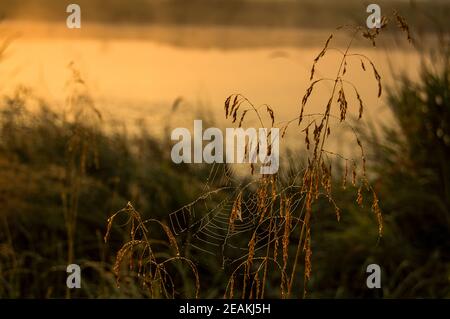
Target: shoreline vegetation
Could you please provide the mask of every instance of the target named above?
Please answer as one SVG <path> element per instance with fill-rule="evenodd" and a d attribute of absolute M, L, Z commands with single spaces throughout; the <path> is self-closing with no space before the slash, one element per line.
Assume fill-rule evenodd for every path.
<path fill-rule="evenodd" d="M 102 41 L 119 40 L 146 41 L 165 44 L 170 46 L 197 49 L 212 49 L 231 50 L 277 48 L 282 49 L 291 48 L 295 49 L 304 48 L 320 48 L 323 43 L 322 39 L 328 37 L 336 28 L 325 29 L 309 28 L 287 28 L 264 26 L 252 27 L 212 25 L 205 28 L 199 25 L 169 25 L 135 24 L 113 25 L 95 22 L 86 22 L 81 29 L 69 29 L 61 22 L 49 22 L 14 19 L 15 20 L 4 20 L 0 25 L 0 31 L 11 38 L 37 40 L 41 39 L 64 40 L 91 40 Z M 399 41 L 398 35 L 386 33 L 383 37 L 383 43 L 394 43 L 397 49 L 409 50 L 411 47 L 403 41 Z M 435 32 L 430 31 L 423 34 L 423 41 L 427 42 L 429 46 L 434 46 L 439 41 Z M 353 48 L 373 48 L 371 44 L 363 39 L 356 39 L 353 44 Z M 346 45 L 346 35 L 335 38 L 335 46 L 342 48 Z M 274 56 L 282 56 L 283 52 L 275 51 Z"/>
<path fill-rule="evenodd" d="M 121 38 L 144 39 L 186 47 L 233 49 L 237 48 L 255 48 L 267 46 L 304 47 L 320 47 L 322 39 L 338 26 L 347 25 L 363 25 L 367 17 L 366 8 L 367 4 L 360 1 L 320 1 L 220 0 L 192 0 L 188 1 L 176 0 L 155 0 L 108 1 L 108 8 L 101 0 L 78 0 L 82 13 L 82 28 L 78 30 L 70 30 L 65 27 L 66 14 L 64 4 L 56 0 L 25 0 L 18 2 L 4 2 L 0 4 L 0 27 L 12 31 L 12 36 L 33 37 L 95 38 L 102 39 Z M 424 39 L 434 35 L 437 27 L 447 26 L 447 18 L 450 14 L 450 3 L 443 1 L 385 1 L 376 2 L 381 6 L 383 15 L 390 15 L 394 9 L 401 13 L 414 28 L 410 31 L 415 34 L 421 34 Z M 371 45 L 364 41 L 355 41 L 354 47 Z M 396 40 L 395 35 L 387 29 L 384 36 Z M 334 43 L 339 46 L 345 46 L 345 40 Z M 404 46 L 404 41 L 395 41 L 396 45 Z"/>
<path fill-rule="evenodd" d="M 339 1 L 317 0 L 292 1 L 250 0 L 156 0 L 130 0 L 125 3 L 119 0 L 111 0 L 106 4 L 101 0 L 78 0 L 77 4 L 82 8 L 83 22 L 94 22 L 120 24 L 186 25 L 211 26 L 226 26 L 257 27 L 262 26 L 280 28 L 290 28 L 327 29 L 346 24 L 363 24 L 367 16 L 366 11 L 367 3 L 356 0 Z M 450 4 L 446 1 L 399 1 L 381 0 L 376 3 L 381 6 L 383 15 L 390 15 L 394 9 L 401 13 L 410 24 L 421 30 L 432 30 L 441 22 L 445 22 L 450 9 Z M 58 21 L 66 16 L 65 11 L 65 4 L 57 0 L 23 0 L 19 2 L 8 1 L 0 3 L 0 16 L 7 19 L 27 19 L 33 21 Z"/>

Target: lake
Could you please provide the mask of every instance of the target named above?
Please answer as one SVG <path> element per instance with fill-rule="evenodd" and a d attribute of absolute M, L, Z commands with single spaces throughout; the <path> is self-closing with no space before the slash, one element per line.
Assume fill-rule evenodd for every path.
<path fill-rule="evenodd" d="M 298 116 L 301 100 L 310 83 L 309 78 L 312 63 L 331 32 L 336 34 L 331 47 L 343 49 L 350 38 L 344 31 L 326 30 L 215 28 L 118 26 L 84 25 L 81 30 L 69 30 L 58 25 L 6 22 L 3 26 L 3 35 L 17 35 L 7 52 L 7 57 L 0 64 L 0 75 L 3 93 L 11 91 L 20 84 L 30 87 L 39 96 L 60 107 L 64 107 L 64 99 L 67 94 L 67 81 L 70 77 L 68 66 L 71 61 L 80 72 L 97 106 L 107 120 L 119 120 L 131 127 L 138 121 L 144 121 L 151 132 L 157 133 L 171 121 L 171 126 L 184 125 L 192 126 L 193 119 L 202 116 L 212 120 L 219 126 L 232 125 L 224 119 L 224 101 L 230 94 L 241 93 L 256 105 L 269 104 L 275 110 L 276 122 L 290 120 Z M 405 72 L 416 78 L 420 64 L 420 56 L 406 45 L 394 45 L 399 40 L 389 35 L 387 40 L 375 49 L 362 40 L 355 41 L 355 46 L 349 52 L 363 54 L 374 60 L 384 84 L 396 82 L 392 74 L 393 66 L 396 73 Z M 392 121 L 383 99 L 377 99 L 377 83 L 367 62 L 366 71 L 362 70 L 360 58 L 355 56 L 348 61 L 346 77 L 357 86 L 359 92 L 365 103 L 365 119 L 376 123 Z M 317 66 L 316 77 L 334 78 L 338 68 L 341 54 L 336 51 L 329 51 Z M 322 82 L 308 103 L 307 111 L 311 113 L 322 112 L 329 98 L 333 83 Z M 351 87 L 346 87 L 351 112 L 356 112 L 359 106 Z M 256 117 L 251 117 L 247 125 L 256 124 Z M 173 113 L 174 102 L 177 108 Z"/>

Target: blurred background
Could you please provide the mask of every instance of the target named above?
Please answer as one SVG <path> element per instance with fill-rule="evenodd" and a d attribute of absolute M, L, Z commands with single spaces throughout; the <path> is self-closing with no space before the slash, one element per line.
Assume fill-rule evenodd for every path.
<path fill-rule="evenodd" d="M 225 127 L 232 125 L 223 114 L 224 101 L 230 94 L 241 93 L 256 105 L 269 104 L 275 112 L 277 121 L 290 121 L 298 116 L 303 95 L 310 84 L 311 65 L 330 34 L 334 35 L 328 52 L 317 67 L 316 77 L 334 78 L 341 53 L 349 43 L 351 30 L 335 28 L 345 25 L 365 26 L 369 1 L 283 0 L 78 0 L 81 10 L 81 29 L 68 29 L 66 8 L 71 1 L 49 0 L 23 0 L 0 2 L 0 204 L 0 298 L 115 297 L 148 297 L 133 271 L 123 269 L 126 279 L 118 289 L 113 272 L 115 254 L 127 237 L 127 227 L 114 227 L 109 244 L 103 242 L 108 217 L 131 201 L 142 216 L 170 223 L 169 215 L 203 194 L 206 186 L 214 189 L 231 183 L 228 174 L 240 180 L 250 178 L 229 168 L 212 173 L 209 165 L 174 165 L 170 159 L 170 131 L 175 127 L 192 127 L 192 120 L 201 118 L 212 126 Z M 365 102 L 364 118 L 355 125 L 366 150 L 369 176 L 377 191 L 384 217 L 384 233 L 381 239 L 369 202 L 359 208 L 353 190 L 336 187 L 334 193 L 342 212 L 341 222 L 337 222 L 327 202 L 319 203 L 312 227 L 313 269 L 307 296 L 317 298 L 450 298 L 450 70 L 448 44 L 450 2 L 437 0 L 409 1 L 377 1 L 384 16 L 398 11 L 408 23 L 414 41 L 409 44 L 403 31 L 394 27 L 383 30 L 375 46 L 362 36 L 354 40 L 350 52 L 370 57 L 382 78 L 383 96 L 377 97 L 377 82 L 362 69 L 359 58 L 348 66 L 349 77 Z M 186 252 L 197 264 L 202 282 L 201 298 L 222 297 L 230 272 L 216 255 L 186 246 Z M 353 131 L 337 129 L 329 149 L 346 157 L 354 155 L 359 148 L 348 140 Z M 83 271 L 83 288 L 68 292 L 65 285 L 67 263 L 81 264 Z M 294 129 L 283 142 L 282 149 L 291 151 L 295 165 L 304 162 L 303 146 Z M 382 289 L 368 290 L 365 284 L 366 265 L 377 262 L 382 268 Z M 320 89 L 324 94 L 313 94 L 309 102 L 309 113 L 322 112 L 331 88 L 325 84 Z M 175 269 L 180 287 L 176 297 L 192 296 L 193 283 L 184 270 Z M 211 198 L 211 203 L 197 208 L 198 219 L 231 194 Z M 274 273 L 268 282 L 267 297 L 277 298 L 278 275 Z M 356 97 L 350 97 L 349 110 L 358 110 Z M 249 115 L 246 126 L 257 125 L 257 116 Z M 177 238 L 181 245 L 186 244 L 184 235 Z M 337 165 L 337 177 L 345 168 Z M 303 296 L 299 287 L 293 297 Z M 163 246 L 161 254 L 170 249 Z"/>

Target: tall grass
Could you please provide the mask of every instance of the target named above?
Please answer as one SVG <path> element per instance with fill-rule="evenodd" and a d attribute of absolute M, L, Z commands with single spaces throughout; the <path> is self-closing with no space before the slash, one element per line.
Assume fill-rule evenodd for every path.
<path fill-rule="evenodd" d="M 65 112 L 54 112 L 53 108 L 27 88 L 19 88 L 11 95 L 2 98 L 0 130 L 0 177 L 0 200 L 2 204 L 0 240 L 0 296 L 5 297 L 68 297 L 65 282 L 67 263 L 78 263 L 83 269 L 82 290 L 71 290 L 71 297 L 82 297 L 147 296 L 131 284 L 122 283 L 122 290 L 117 289 L 110 249 L 103 244 L 104 222 L 110 212 L 117 210 L 130 200 L 145 212 L 156 212 L 155 218 L 162 220 L 166 217 L 164 212 L 173 210 L 190 200 L 202 190 L 208 172 L 203 168 L 178 167 L 171 164 L 165 150 L 164 143 L 148 135 L 144 130 L 136 135 L 128 135 L 120 129 L 108 128 L 108 132 L 91 106 L 82 83 L 77 84 L 74 90 L 72 77 L 68 89 L 68 93 L 79 92 L 68 97 L 71 102 Z M 122 239 L 126 234 L 113 226 L 111 233 Z M 114 239 L 109 243 L 113 249 L 119 245 L 118 240 Z"/>
<path fill-rule="evenodd" d="M 306 297 L 308 284 L 312 274 L 312 249 L 311 220 L 321 200 L 324 199 L 329 202 L 335 211 L 337 222 L 341 217 L 341 212 L 334 198 L 333 190 L 337 178 L 331 173 L 336 161 L 344 162 L 346 169 L 341 181 L 336 184 L 346 186 L 347 175 L 351 173 L 351 183 L 355 191 L 355 201 L 362 207 L 365 196 L 371 196 L 372 200 L 371 207 L 378 225 L 378 236 L 382 237 L 383 223 L 378 197 L 366 174 L 366 156 L 360 139 L 348 119 L 348 89 L 353 91 L 354 99 L 359 104 L 357 118 L 362 119 L 364 108 L 364 103 L 356 85 L 348 79 L 347 66 L 353 63 L 358 63 L 364 73 L 370 67 L 375 81 L 375 89 L 379 98 L 382 93 L 381 77 L 374 64 L 366 55 L 350 52 L 355 37 L 360 36 L 369 39 L 374 46 L 381 29 L 369 30 L 359 27 L 346 26 L 351 34 L 348 45 L 344 51 L 330 47 L 333 35 L 329 37 L 323 49 L 314 60 L 310 76 L 311 83 L 303 97 L 298 117 L 289 121 L 279 122 L 283 138 L 295 123 L 304 137 L 304 145 L 306 149 L 304 167 L 300 168 L 287 180 L 275 175 L 265 175 L 247 182 L 234 185 L 233 189 L 234 197 L 228 219 L 227 231 L 223 235 L 223 242 L 220 246 L 224 255 L 225 248 L 233 247 L 228 243 L 234 238 L 239 237 L 245 244 L 240 248 L 241 252 L 231 258 L 224 256 L 222 267 L 230 266 L 229 278 L 224 291 L 224 298 L 263 298 L 267 296 L 267 287 L 273 287 L 268 278 L 277 278 L 279 290 L 278 297 L 284 298 L 297 297 Z M 225 116 L 240 127 L 244 126 L 246 118 L 253 112 L 261 127 L 275 127 L 275 111 L 268 105 L 256 106 L 247 98 L 241 94 L 233 94 L 225 100 Z M 327 141 L 337 127 L 341 126 L 352 129 L 355 139 L 355 144 L 360 150 L 360 158 L 347 158 L 327 150 Z M 321 82 L 332 82 L 332 90 L 322 113 L 307 113 L 306 108 L 310 96 L 315 93 Z M 335 50 L 342 55 L 338 62 L 336 74 L 333 78 L 314 78 L 316 69 L 321 59 L 330 50 Z M 140 249 L 140 245 L 150 246 L 149 239 L 135 242 L 132 232 L 130 241 L 126 242 L 118 254 L 117 261 L 121 262 L 124 257 L 123 251 L 129 251 L 127 258 L 132 264 L 134 248 Z M 160 290 L 165 291 L 165 285 L 170 285 L 173 289 L 173 281 L 160 280 L 160 270 L 156 267 L 141 278 L 144 283 L 156 281 L 160 283 Z M 392 18 L 411 40 L 408 24 L 395 12 Z M 235 231 L 238 226 L 242 227 L 244 218 L 252 219 L 252 226 L 245 231 Z M 158 265 L 166 261 L 157 262 L 152 254 L 147 259 L 148 263 Z M 302 257 L 303 280 L 299 280 L 299 270 Z M 382 22 L 382 30 L 388 25 L 389 21 L 385 16 Z M 246 157 L 250 156 L 251 152 L 249 142 L 246 146 Z M 272 141 L 270 135 L 266 141 L 269 146 Z M 128 223 L 132 223 L 131 229 L 135 229 L 131 218 Z M 192 217 L 193 213 L 190 209 L 187 214 Z M 270 156 L 270 145 L 266 154 Z M 255 167 L 251 164 L 252 175 Z M 300 157 L 294 160 L 302 162 Z M 302 293 L 298 293 L 300 286 Z M 246 232 L 246 236 L 240 236 Z"/>

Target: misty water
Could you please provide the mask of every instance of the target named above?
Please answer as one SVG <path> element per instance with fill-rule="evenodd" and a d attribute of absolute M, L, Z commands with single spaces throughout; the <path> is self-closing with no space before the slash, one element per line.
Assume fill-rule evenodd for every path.
<path fill-rule="evenodd" d="M 117 120 L 132 128 L 137 122 L 144 122 L 150 132 L 160 133 L 165 126 L 191 126 L 194 118 L 210 119 L 218 126 L 232 126 L 224 117 L 224 101 L 230 94 L 241 93 L 256 105 L 269 104 L 275 112 L 277 123 L 294 119 L 299 113 L 301 100 L 310 83 L 309 77 L 312 63 L 331 32 L 336 34 L 331 47 L 342 49 L 349 40 L 349 35 L 342 31 L 274 30 L 267 31 L 267 43 L 264 43 L 264 30 L 253 31 L 257 40 L 253 41 L 249 30 L 235 28 L 231 31 L 224 30 L 173 28 L 119 28 L 115 26 L 104 27 L 92 26 L 95 31 L 90 34 L 90 26 L 83 26 L 82 31 L 73 31 L 50 26 L 13 24 L 4 26 L 4 34 L 17 35 L 7 52 L 7 57 L 0 64 L 0 76 L 2 83 L 2 93 L 10 92 L 19 85 L 30 87 L 34 93 L 60 108 L 64 108 L 64 100 L 68 93 L 67 82 L 70 77 L 68 66 L 72 61 L 80 72 L 97 106 L 107 121 Z M 391 45 L 374 48 L 368 43 L 358 40 L 349 52 L 364 54 L 372 59 L 382 77 L 383 85 L 395 82 L 392 72 L 393 66 L 396 73 L 404 71 L 415 78 L 419 70 L 419 55 L 406 46 L 399 47 Z M 384 99 L 377 98 L 377 84 L 369 65 L 366 71 L 362 70 L 360 58 L 356 56 L 348 60 L 346 78 L 354 83 L 365 103 L 364 120 L 376 123 L 392 121 Z M 307 106 L 307 113 L 318 113 L 323 111 L 331 93 L 332 83 L 323 82 L 317 86 Z M 338 69 L 341 56 L 337 50 L 330 50 L 318 65 L 315 77 L 334 78 Z M 347 89 L 350 111 L 356 115 L 358 104 L 350 85 Z M 246 125 L 257 125 L 256 118 L 250 116 Z"/>

